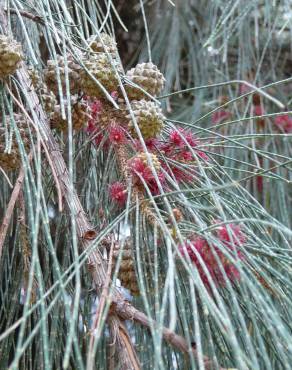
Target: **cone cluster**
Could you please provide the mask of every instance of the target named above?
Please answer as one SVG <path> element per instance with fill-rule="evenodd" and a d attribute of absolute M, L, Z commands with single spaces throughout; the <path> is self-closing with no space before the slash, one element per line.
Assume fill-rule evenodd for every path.
<path fill-rule="evenodd" d="M 163 75 L 156 66 L 151 62 L 146 63 L 142 63 L 131 69 L 126 73 L 126 76 L 129 81 L 139 86 L 149 94 L 153 96 L 156 96 L 160 94 L 164 87 L 165 79 Z M 128 96 L 131 100 L 150 99 L 141 89 L 127 84 L 126 89 Z"/>
<path fill-rule="evenodd" d="M 48 89 L 47 85 L 46 85 L 42 79 L 40 74 L 36 69 L 32 68 L 31 67 L 29 71 L 32 84 L 38 94 L 43 105 L 45 111 L 50 114 L 54 111 L 55 107 L 57 104 L 57 99 L 54 93 Z"/>
<path fill-rule="evenodd" d="M 90 117 L 87 104 L 81 101 L 76 101 L 76 99 L 71 102 L 71 108 L 72 128 L 76 131 L 80 131 L 87 123 Z M 50 122 L 51 128 L 55 129 L 59 131 L 67 132 L 68 127 L 68 123 L 67 119 L 62 118 L 61 109 L 61 105 L 56 105 L 53 112 L 50 116 Z"/>
<path fill-rule="evenodd" d="M 100 87 L 95 80 L 99 81 L 102 86 L 109 92 L 116 90 L 118 85 L 118 80 L 117 73 L 120 69 L 118 62 L 115 66 L 116 70 L 112 65 L 108 57 L 104 52 L 100 54 L 93 54 L 88 57 L 84 62 L 85 70 L 83 69 L 81 73 L 81 88 L 84 93 L 89 96 L 94 97 L 104 97 L 104 93 Z"/>
<path fill-rule="evenodd" d="M 141 63 L 129 70 L 126 74 L 127 84 L 125 85 L 125 89 L 130 100 L 132 110 L 142 135 L 144 139 L 156 138 L 161 132 L 163 128 L 165 118 L 159 106 L 154 102 L 150 100 L 150 96 L 156 96 L 160 94 L 164 86 L 165 78 L 156 66 L 151 62 L 146 63 Z M 127 116 L 128 120 L 128 127 L 133 137 L 137 137 L 134 121 L 129 112 Z M 145 90 L 148 94 L 150 95 L 145 94 Z"/>
<path fill-rule="evenodd" d="M 53 93 L 57 95 L 59 94 L 58 81 L 58 73 L 59 75 L 62 89 L 64 95 L 66 91 L 66 76 L 68 76 L 70 88 L 70 93 L 73 94 L 77 93 L 80 88 L 80 67 L 69 55 L 67 58 L 67 62 L 63 56 L 57 56 L 57 60 L 48 60 L 47 65 L 44 71 L 45 82 L 48 87 Z"/>
<path fill-rule="evenodd" d="M 0 167 L 5 171 L 11 171 L 18 170 L 21 166 L 22 161 L 17 142 L 15 135 L 15 133 L 13 133 L 11 145 L 9 149 L 9 142 L 6 141 L 8 133 L 8 138 L 11 133 L 7 132 L 5 134 L 5 129 L 2 125 L 0 128 Z M 26 128 L 27 124 L 25 119 L 20 115 L 15 115 L 14 119 L 15 119 L 17 127 L 18 127 L 23 144 L 26 150 L 29 148 L 29 140 Z M 10 119 L 10 117 L 7 117 L 7 124 Z"/>
<path fill-rule="evenodd" d="M 148 154 L 150 157 L 152 163 L 156 171 L 159 172 L 161 168 L 161 164 L 158 158 L 155 154 L 151 153 L 148 153 Z M 138 154 L 134 157 L 141 161 L 145 166 L 149 166 L 147 156 L 148 155 L 144 152 L 142 152 Z"/>
<path fill-rule="evenodd" d="M 161 132 L 163 127 L 165 118 L 160 107 L 157 106 L 154 102 L 145 100 L 135 100 L 131 102 L 131 106 L 138 125 L 142 135 L 145 139 L 154 138 L 158 136 Z M 130 114 L 127 115 L 128 121 L 128 127 L 133 136 L 137 138 L 137 134 L 135 128 L 134 123 Z"/>
<path fill-rule="evenodd" d="M 21 45 L 13 39 L 7 36 L 0 35 L 0 79 L 3 79 L 13 74 L 19 66 L 20 61 L 23 60 L 23 56 L 22 52 Z"/>
<path fill-rule="evenodd" d="M 128 121 L 127 116 L 126 105 L 123 99 L 119 99 L 117 102 L 119 109 L 115 108 L 112 104 L 106 101 L 103 101 L 102 106 L 102 110 L 101 110 L 98 122 L 101 128 L 105 128 L 112 124 L 127 125 Z"/>
<path fill-rule="evenodd" d="M 139 295 L 139 289 L 136 276 L 134 259 L 133 254 L 133 249 L 130 241 L 126 241 L 122 252 L 120 251 L 120 247 L 119 243 L 116 243 L 113 253 L 113 259 L 115 264 L 120 254 L 122 253 L 121 261 L 119 271 L 118 277 L 121 281 L 121 284 L 130 291 L 132 295 Z"/>
<path fill-rule="evenodd" d="M 112 37 L 105 33 L 101 33 L 99 37 L 99 35 L 92 35 L 87 41 L 87 42 L 89 46 L 89 51 L 96 53 L 105 53 L 103 52 L 109 53 L 115 55 L 117 55 L 118 50 L 117 49 L 117 45 L 115 41 Z"/>

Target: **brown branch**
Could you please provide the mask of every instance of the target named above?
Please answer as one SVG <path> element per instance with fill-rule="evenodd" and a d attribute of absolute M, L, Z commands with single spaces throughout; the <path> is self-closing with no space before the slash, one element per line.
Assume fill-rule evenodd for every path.
<path fill-rule="evenodd" d="M 75 218 L 77 229 L 77 233 L 83 249 L 86 250 L 90 247 L 91 241 L 98 235 L 88 220 L 75 189 L 72 186 L 66 165 L 60 151 L 59 146 L 51 132 L 44 112 L 37 96 L 33 88 L 25 64 L 16 73 L 19 81 L 25 91 L 25 95 L 30 101 L 33 110 L 38 118 L 38 125 L 44 141 L 50 153 L 55 172 L 59 180 L 62 193 L 66 201 L 68 207 Z M 127 331 L 121 320 L 131 319 L 150 329 L 151 322 L 155 326 L 155 322 L 129 304 L 119 292 L 115 290 L 113 298 L 114 305 L 113 306 L 114 312 L 112 312 L 108 319 L 111 330 L 115 332 L 120 361 L 123 370 L 135 370 L 140 369 L 138 359 Z M 106 263 L 98 252 L 94 252 L 88 258 L 88 267 L 98 292 L 100 292 L 106 281 Z M 198 356 L 194 348 L 190 351 L 185 339 L 166 328 L 163 328 L 163 338 L 178 349 L 188 354 Z M 204 357 L 205 369 L 210 370 L 213 368 L 213 363 L 208 358 Z M 0 20 L 5 29 L 5 16 L 3 17 L 3 8 L 0 7 Z"/>
<path fill-rule="evenodd" d="M 127 301 L 115 300 L 112 305 L 113 305 L 113 309 L 119 316 L 125 320 L 132 320 L 150 329 L 151 326 L 156 327 L 158 326 L 155 320 L 150 319 L 142 312 L 138 310 Z M 198 353 L 195 347 L 190 348 L 186 340 L 181 336 L 175 333 L 169 329 L 164 327 L 162 330 L 162 334 L 165 341 L 166 341 L 174 347 L 182 352 L 195 357 L 198 358 Z M 213 361 L 208 358 L 207 356 L 203 356 L 204 365 L 206 370 L 212 370 L 216 367 Z M 220 367 L 219 366 L 219 370 L 227 370 L 227 369 Z"/>
<path fill-rule="evenodd" d="M 29 98 L 39 119 L 39 124 L 42 130 L 45 134 L 44 140 L 52 157 L 55 171 L 59 179 L 62 193 L 71 212 L 75 215 L 78 237 L 84 250 L 90 247 L 92 240 L 98 235 L 88 220 L 77 194 L 74 188 L 72 189 L 68 172 L 66 165 L 60 151 L 59 147 L 48 126 L 45 115 L 34 91 L 30 89 L 29 76 L 24 66 L 17 74 L 19 80 L 26 89 Z M 137 369 L 138 361 L 134 350 L 125 328 L 120 320 L 121 319 L 125 320 L 130 319 L 150 329 L 151 324 L 156 325 L 155 321 L 148 318 L 145 314 L 138 310 L 129 303 L 124 298 L 118 291 L 114 291 L 113 300 L 113 308 L 117 315 L 111 314 L 109 318 L 110 326 L 117 328 L 116 332 L 119 349 L 120 362 L 127 363 L 123 369 Z M 100 292 L 106 281 L 106 263 L 102 258 L 99 252 L 95 250 L 88 258 L 88 267 L 98 291 Z M 163 338 L 179 350 L 190 355 L 197 357 L 197 353 L 195 349 L 190 350 L 188 345 L 185 339 L 166 328 L 163 328 Z M 204 357 L 204 362 L 206 370 L 210 370 L 214 367 L 214 363 L 206 357 Z"/>
<path fill-rule="evenodd" d="M 113 248 L 114 244 L 112 243 L 109 256 L 108 269 L 105 282 L 103 288 L 100 298 L 91 330 L 91 334 L 87 358 L 87 367 L 86 365 L 87 370 L 93 370 L 94 366 L 93 362 L 94 358 L 95 357 L 93 352 L 94 350 L 94 346 L 97 339 L 96 332 L 95 334 L 96 328 L 98 328 L 102 319 L 102 314 L 108 299 L 111 299 L 108 295 L 108 291 L 111 280 L 112 266 L 112 262 Z"/>
<path fill-rule="evenodd" d="M 77 234 L 83 249 L 86 250 L 90 247 L 92 240 L 98 235 L 89 221 L 77 195 L 76 191 L 72 186 L 67 168 L 58 144 L 53 135 L 47 122 L 46 116 L 31 83 L 28 72 L 24 64 L 16 73 L 19 81 L 23 88 L 26 96 L 30 101 L 33 110 L 38 118 L 37 124 L 38 124 L 42 138 L 50 153 L 55 172 L 59 181 L 62 194 L 71 213 L 75 218 Z M 88 256 L 88 264 L 89 270 L 94 277 L 94 281 L 98 292 L 100 292 L 106 280 L 106 263 L 98 252 Z M 131 354 L 126 352 L 130 349 L 129 345 L 120 347 L 119 356 L 128 361 L 127 366 L 128 369 L 137 369 L 136 364 L 132 364 L 134 348 L 131 349 Z M 121 333 L 120 329 L 117 334 L 117 339 L 119 343 L 125 343 L 125 339 L 126 327 Z M 116 324 L 120 328 L 124 326 L 118 316 L 114 315 L 111 319 L 111 322 Z M 123 300 L 123 296 L 116 291 L 117 298 Z"/>
<path fill-rule="evenodd" d="M 23 165 L 20 170 L 19 175 L 17 179 L 13 190 L 7 207 L 5 215 L 3 219 L 2 224 L 0 228 L 0 258 L 1 260 L 3 246 L 11 219 L 14 211 L 15 204 L 20 194 L 21 189 L 23 184 L 25 173 Z M 29 162 L 30 161 L 32 157 L 32 153 L 30 153 L 28 157 Z"/>
<path fill-rule="evenodd" d="M 119 356 L 119 361 L 118 368 L 121 370 L 139 370 L 141 369 L 138 358 L 137 356 L 131 340 L 129 336 L 126 328 L 120 320 L 117 315 L 111 314 L 108 319 L 111 336 L 115 338 L 116 340 L 114 344 L 118 347 L 118 353 L 121 352 L 123 356 Z M 126 347 L 126 351 L 122 350 Z M 129 366 L 130 363 L 130 368 Z"/>
<path fill-rule="evenodd" d="M 26 11 L 20 10 L 16 11 L 18 10 L 11 8 L 7 9 L 8 8 L 4 9 L 5 13 L 9 13 L 17 15 L 18 13 L 22 16 L 28 19 L 41 24 L 44 25 L 45 25 L 45 23 L 42 17 L 38 15 L 35 15 Z"/>
<path fill-rule="evenodd" d="M 48 150 L 42 138 L 40 136 L 40 140 L 50 166 L 55 183 L 55 184 L 57 190 L 58 198 L 58 206 L 59 212 L 62 212 L 63 208 L 62 195 L 60 188 L 59 180 L 57 176 Z M 36 126 L 24 107 L 14 95 L 7 85 L 6 83 L 6 88 L 10 95 L 24 115 L 32 125 L 35 129 L 36 131 L 38 130 Z"/>

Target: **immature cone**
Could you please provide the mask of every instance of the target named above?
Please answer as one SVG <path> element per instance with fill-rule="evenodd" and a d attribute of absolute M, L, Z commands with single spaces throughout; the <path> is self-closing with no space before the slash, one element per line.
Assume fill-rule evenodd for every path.
<path fill-rule="evenodd" d="M 86 126 L 90 116 L 88 112 L 88 108 L 87 104 L 81 101 L 79 101 L 72 104 L 71 107 L 72 126 L 74 131 L 79 131 Z M 67 131 L 68 127 L 68 123 L 67 119 L 63 119 L 61 113 L 61 109 L 60 105 L 57 105 L 54 110 L 50 117 L 50 122 L 51 128 L 55 129 L 59 131 Z"/>
<path fill-rule="evenodd" d="M 161 164 L 158 158 L 155 154 L 149 153 L 147 154 L 149 155 L 153 165 L 156 171 L 159 172 L 161 168 Z M 145 152 L 141 152 L 135 156 L 134 159 L 137 160 L 141 161 L 145 166 L 149 166 L 148 162 L 147 155 Z"/>
<path fill-rule="evenodd" d="M 93 35 L 86 41 L 89 45 L 89 50 L 98 53 L 102 53 L 106 52 L 114 55 L 117 54 L 117 45 L 113 37 L 105 33 L 101 33 L 99 37 L 99 35 Z"/>
<path fill-rule="evenodd" d="M 21 166 L 21 154 L 20 154 L 17 142 L 15 135 L 15 131 L 13 134 L 11 146 L 10 151 L 6 144 L 5 133 L 5 129 L 2 124 L 0 127 L 0 167 L 6 171 L 13 171 L 19 169 Z M 26 120 L 20 115 L 15 115 L 14 119 L 19 131 L 24 146 L 26 150 L 29 148 L 29 141 L 26 128 Z M 10 120 L 10 116 L 6 118 L 6 124 Z M 10 136 L 10 131 L 6 133 Z"/>
<path fill-rule="evenodd" d="M 92 76 L 102 84 L 105 89 L 109 92 L 116 91 L 118 86 L 118 80 L 115 68 L 111 64 L 105 52 L 100 54 L 92 54 L 89 58 L 84 60 L 84 64 L 88 72 L 84 69 L 81 73 L 81 85 L 83 92 L 87 95 L 91 97 L 103 97 L 104 93 Z M 117 62 L 116 64 L 116 68 L 119 72 L 120 68 Z"/>
<path fill-rule="evenodd" d="M 123 125 L 127 125 L 128 120 L 127 117 L 126 106 L 123 100 L 121 99 L 117 101 L 119 108 L 119 109 L 115 108 L 110 102 L 104 101 L 102 105 L 102 109 L 99 115 L 99 117 L 98 122 L 101 128 L 103 128 L 108 127 L 108 126 L 113 124 L 117 124 L 121 126 Z"/>
<path fill-rule="evenodd" d="M 13 39 L 7 36 L 0 35 L 0 79 L 3 79 L 14 73 L 18 67 L 20 62 L 23 58 L 22 50 L 20 44 Z"/>
<path fill-rule="evenodd" d="M 163 89 L 165 81 L 163 74 L 158 70 L 157 66 L 150 62 L 139 64 L 135 67 L 129 70 L 126 74 L 127 79 L 144 89 L 148 93 L 153 96 L 159 95 Z M 139 89 L 129 85 L 126 85 L 126 89 L 128 96 L 131 100 L 147 99 L 147 95 Z"/>
<path fill-rule="evenodd" d="M 40 73 L 35 69 L 31 68 L 29 69 L 29 73 L 31 80 L 32 84 L 34 87 L 40 98 L 44 108 L 47 113 L 51 113 L 54 111 L 56 104 L 57 106 L 57 101 L 56 97 L 54 93 L 48 89 L 47 85 L 43 82 Z"/>
<path fill-rule="evenodd" d="M 160 134 L 163 127 L 165 118 L 162 112 L 161 108 L 158 107 L 154 102 L 145 100 L 135 100 L 131 102 L 131 106 L 138 125 L 142 135 L 146 139 L 155 138 Z M 134 137 L 138 137 L 136 132 L 135 127 L 130 114 L 127 115 L 128 121 L 128 127 Z"/>
<path fill-rule="evenodd" d="M 121 281 L 122 285 L 130 291 L 132 295 L 139 295 L 139 287 L 138 287 L 136 275 L 134 263 L 133 250 L 131 243 L 127 240 L 121 253 L 120 250 L 120 245 L 117 243 L 114 248 L 113 255 L 113 259 L 115 263 L 122 252 L 122 257 L 120 265 L 118 277 Z"/>
<path fill-rule="evenodd" d="M 47 66 L 44 71 L 45 82 L 50 90 L 54 92 L 57 96 L 59 94 L 58 83 L 58 71 L 59 71 L 61 86 L 64 95 L 66 92 L 66 69 L 67 71 L 69 80 L 70 92 L 72 95 L 78 92 L 80 88 L 80 74 L 81 68 L 69 55 L 67 58 L 67 64 L 63 56 L 58 55 L 56 60 L 47 60 Z"/>

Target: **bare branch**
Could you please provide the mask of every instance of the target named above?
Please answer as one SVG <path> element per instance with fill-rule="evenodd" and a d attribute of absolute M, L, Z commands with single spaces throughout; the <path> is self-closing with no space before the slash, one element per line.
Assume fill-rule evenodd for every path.
<path fill-rule="evenodd" d="M 145 327 L 149 328 L 152 326 L 157 326 L 157 324 L 154 320 L 150 319 L 142 312 L 138 310 L 127 301 L 115 300 L 112 309 L 122 318 L 126 320 L 132 320 L 140 324 Z M 164 327 L 162 330 L 163 338 L 170 344 L 177 349 L 184 353 L 198 357 L 198 354 L 195 347 L 190 348 L 186 340 L 182 336 L 178 335 L 169 329 Z M 211 370 L 216 368 L 214 362 L 207 357 L 205 355 L 203 359 L 206 370 Z M 220 366 L 219 370 L 228 370 L 221 367 Z"/>
<path fill-rule="evenodd" d="M 20 194 L 21 189 L 23 184 L 25 173 L 24 167 L 22 167 L 20 171 L 13 190 L 11 196 L 10 200 L 7 207 L 5 215 L 3 219 L 2 224 L 0 230 L 0 258 L 1 260 L 3 246 L 11 219 L 14 211 L 15 204 Z M 28 157 L 29 161 L 30 161 L 32 157 L 32 153 L 30 153 Z"/>

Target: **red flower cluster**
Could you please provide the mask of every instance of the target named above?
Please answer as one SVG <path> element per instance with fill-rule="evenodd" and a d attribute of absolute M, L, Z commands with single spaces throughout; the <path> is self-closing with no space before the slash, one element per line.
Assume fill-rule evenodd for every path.
<path fill-rule="evenodd" d="M 172 160 L 191 165 L 195 164 L 196 160 L 195 155 L 200 158 L 206 161 L 210 158 L 203 152 L 198 149 L 199 141 L 192 133 L 180 128 L 171 131 L 165 143 L 160 145 L 160 150 L 164 153 L 166 157 Z M 194 176 L 194 172 L 190 167 L 185 171 L 173 163 L 169 163 L 169 166 L 163 164 L 164 169 L 179 182 L 184 181 L 191 181 Z M 193 154 L 189 147 L 191 147 L 195 154 Z"/>
<path fill-rule="evenodd" d="M 157 182 L 151 169 L 147 161 L 146 156 L 138 155 L 128 160 L 128 166 L 133 177 L 134 183 L 142 188 L 143 184 L 141 177 L 145 181 L 150 190 L 153 195 L 160 194 Z M 160 182 L 162 185 L 165 181 L 165 177 L 161 171 L 160 167 L 160 163 L 155 155 L 152 155 L 153 164 L 157 172 L 157 175 Z"/>
<path fill-rule="evenodd" d="M 87 133 L 89 133 L 93 138 L 94 144 L 98 145 L 101 143 L 105 135 L 98 123 L 99 121 L 100 115 L 102 112 L 103 107 L 103 103 L 98 99 L 92 100 L 87 99 L 89 103 L 91 118 L 88 123 L 87 129 Z M 124 129 L 120 126 L 116 124 L 109 125 L 108 131 L 108 137 L 103 144 L 107 147 L 111 144 L 122 144 L 126 142 L 126 138 L 125 136 Z M 113 92 L 112 95 L 115 99 L 115 92 Z"/>
<path fill-rule="evenodd" d="M 127 198 L 127 191 L 124 185 L 120 182 L 115 182 L 109 186 L 109 191 L 111 199 L 114 201 L 121 207 L 125 205 Z"/>
<path fill-rule="evenodd" d="M 226 279 L 232 281 L 236 281 L 240 280 L 240 272 L 234 263 L 223 253 L 222 249 L 215 245 L 209 245 L 211 244 L 201 237 L 195 237 L 195 238 L 179 246 L 179 250 L 183 256 L 189 255 L 190 259 L 196 267 L 204 284 L 208 287 L 210 287 L 210 282 L 203 268 L 207 269 L 214 283 L 218 286 L 226 286 Z M 246 240 L 245 236 L 241 230 L 240 226 L 230 224 L 228 229 L 226 225 L 218 227 L 216 231 L 216 236 L 231 254 L 235 255 L 238 259 L 243 260 L 244 256 L 240 249 Z"/>
<path fill-rule="evenodd" d="M 286 133 L 292 133 L 292 116 L 291 118 L 288 114 L 284 114 L 276 117 L 274 121 L 278 128 L 283 130 Z"/>
<path fill-rule="evenodd" d="M 232 114 L 228 111 L 223 109 L 221 110 L 219 110 L 213 113 L 212 116 L 211 120 L 213 124 L 219 124 L 223 122 L 223 121 L 228 119 L 231 115 Z"/>
<path fill-rule="evenodd" d="M 118 125 L 111 125 L 109 128 L 108 135 L 109 133 L 109 139 L 111 143 L 116 144 L 124 144 L 126 141 L 126 139 L 124 131 L 122 127 Z"/>
<path fill-rule="evenodd" d="M 91 118 L 88 122 L 87 126 L 86 131 L 89 135 L 93 137 L 93 141 L 97 146 L 101 143 L 104 136 L 98 127 L 97 123 L 99 118 L 99 116 L 102 111 L 102 103 L 101 101 L 97 99 L 91 100 L 88 98 L 85 99 L 88 100 L 88 104 L 89 104 Z"/>

